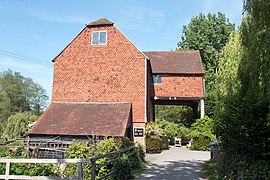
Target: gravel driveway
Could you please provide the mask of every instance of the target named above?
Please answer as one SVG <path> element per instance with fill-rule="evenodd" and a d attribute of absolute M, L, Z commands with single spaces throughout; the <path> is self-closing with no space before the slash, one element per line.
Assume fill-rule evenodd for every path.
<path fill-rule="evenodd" d="M 205 175 L 203 174 L 202 167 L 205 161 L 209 160 L 210 156 L 210 152 L 192 151 L 184 147 L 178 147 L 170 146 L 170 150 L 166 150 L 159 154 L 146 154 L 146 160 L 151 163 L 148 167 L 141 175 L 137 180 L 202 180 L 206 179 Z"/>

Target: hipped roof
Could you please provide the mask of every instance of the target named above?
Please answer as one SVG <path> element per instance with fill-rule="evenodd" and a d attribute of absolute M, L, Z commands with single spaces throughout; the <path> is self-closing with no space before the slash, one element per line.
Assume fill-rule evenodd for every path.
<path fill-rule="evenodd" d="M 129 124 L 129 117 L 130 113 L 131 105 L 130 103 L 51 103 L 50 105 L 44 113 L 38 120 L 33 127 L 29 130 L 28 134 L 60 135 L 89 135 L 112 136 L 125 136 L 126 130 Z"/>
<path fill-rule="evenodd" d="M 87 27 L 96 26 L 111 25 L 115 24 L 114 23 L 110 21 L 105 18 L 100 18 L 102 19 L 99 19 L 88 24 L 87 23 Z"/>

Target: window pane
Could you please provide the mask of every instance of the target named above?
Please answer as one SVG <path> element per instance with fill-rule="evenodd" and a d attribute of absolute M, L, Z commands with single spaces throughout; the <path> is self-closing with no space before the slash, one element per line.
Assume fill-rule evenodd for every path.
<path fill-rule="evenodd" d="M 100 44 L 106 44 L 106 32 L 100 32 Z"/>
<path fill-rule="evenodd" d="M 153 75 L 153 83 L 156 84 L 161 84 L 162 82 L 162 75 Z"/>
<path fill-rule="evenodd" d="M 99 32 L 92 32 L 92 44 L 96 45 L 99 44 L 99 40 L 98 35 L 99 37 Z"/>

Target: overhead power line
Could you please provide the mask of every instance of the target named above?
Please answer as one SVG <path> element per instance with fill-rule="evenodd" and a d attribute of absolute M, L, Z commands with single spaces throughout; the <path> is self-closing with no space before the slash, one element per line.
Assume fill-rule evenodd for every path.
<path fill-rule="evenodd" d="M 2 50 L 0 48 L 0 54 L 7 56 L 8 56 L 19 59 L 21 60 L 30 62 L 38 64 L 49 67 L 53 67 L 53 65 L 51 64 L 38 59 L 28 57 L 14 53 L 8 51 Z"/>

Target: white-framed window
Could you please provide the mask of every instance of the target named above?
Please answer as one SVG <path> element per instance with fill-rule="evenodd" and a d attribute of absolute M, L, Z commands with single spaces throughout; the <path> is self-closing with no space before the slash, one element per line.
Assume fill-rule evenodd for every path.
<path fill-rule="evenodd" d="M 153 83 L 156 84 L 162 84 L 162 75 L 156 75 L 158 74 L 154 75 L 153 76 Z"/>
<path fill-rule="evenodd" d="M 107 31 L 94 31 L 93 30 L 92 35 L 91 45 L 106 45 L 107 43 Z"/>

